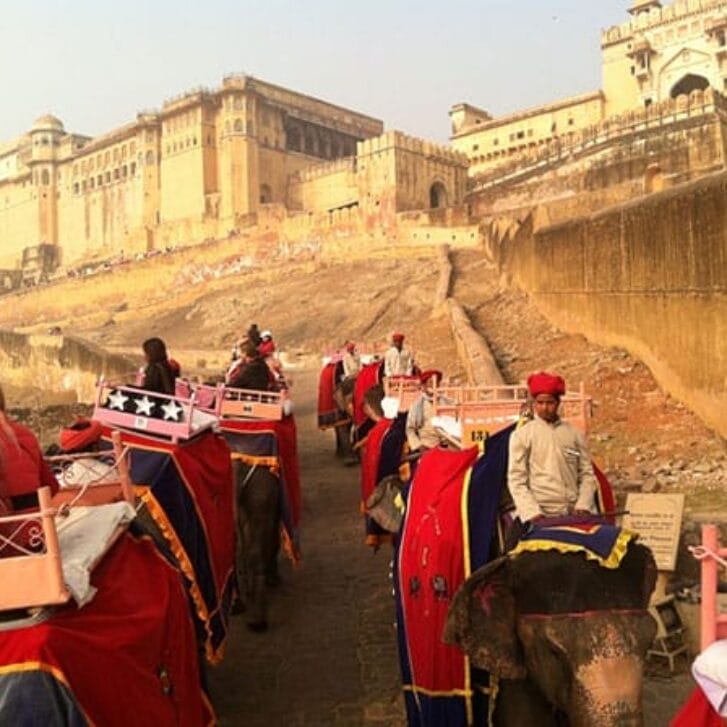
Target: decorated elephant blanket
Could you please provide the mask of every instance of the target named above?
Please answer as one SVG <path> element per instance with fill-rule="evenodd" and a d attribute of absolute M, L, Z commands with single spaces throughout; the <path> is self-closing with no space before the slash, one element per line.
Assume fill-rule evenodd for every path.
<path fill-rule="evenodd" d="M 125 727 L 129 725 L 213 725 L 215 716 L 201 688 L 195 632 L 188 605 L 188 597 L 178 570 L 163 557 L 150 537 L 137 538 L 128 533 L 122 536 L 93 571 L 92 584 L 99 590 L 92 601 L 80 609 L 73 603 L 54 612 L 48 619 L 29 627 L 4 630 L 0 642 L 0 723 L 7 725 L 56 725 Z"/>
<path fill-rule="evenodd" d="M 349 419 L 345 412 L 341 412 L 334 399 L 334 393 L 342 376 L 342 365 L 340 361 L 326 363 L 322 370 L 319 379 L 318 402 L 318 426 L 321 430 L 347 423 Z"/>
<path fill-rule="evenodd" d="M 549 550 L 554 550 L 564 553 L 578 553 L 584 555 L 587 559 L 596 561 L 603 567 L 613 569 L 618 568 L 628 549 L 629 543 L 638 536 L 635 533 L 604 522 L 599 518 L 565 517 L 540 520 L 530 531 L 523 534 L 519 542 L 509 553 L 510 557 L 516 557 L 522 553 Z"/>
<path fill-rule="evenodd" d="M 491 702 L 489 676 L 471 667 L 467 657 L 457 648 L 443 643 L 442 636 L 449 606 L 455 592 L 472 572 L 489 561 L 496 530 L 500 498 L 506 479 L 510 427 L 489 438 L 484 452 L 476 447 L 461 451 L 433 449 L 422 456 L 409 491 L 407 507 L 395 558 L 395 585 L 400 663 L 409 725 L 415 727 L 451 727 L 486 724 Z"/>
<path fill-rule="evenodd" d="M 281 483 L 282 517 L 283 536 L 286 552 L 295 563 L 300 560 L 299 540 L 302 497 L 299 462 L 297 446 L 297 429 L 294 416 L 288 415 L 277 421 L 226 419 L 220 420 L 220 427 L 234 458 L 238 458 L 250 465 L 260 465 L 268 467 L 279 477 Z"/>
<path fill-rule="evenodd" d="M 362 367 L 357 376 L 354 388 L 353 401 L 353 416 L 354 426 L 358 429 L 366 421 L 367 417 L 363 410 L 364 396 L 367 391 L 381 382 L 383 362 L 379 361 L 375 361 Z"/>
<path fill-rule="evenodd" d="M 364 505 L 378 483 L 385 477 L 399 473 L 402 461 L 402 456 L 406 438 L 406 413 L 400 413 L 396 419 L 381 418 L 369 431 L 362 445 L 361 472 L 361 510 L 364 511 Z M 365 514 L 366 544 L 375 547 L 391 539 L 391 534 L 379 526 L 372 518 Z"/>
<path fill-rule="evenodd" d="M 234 588 L 235 539 L 234 491 L 230 451 L 223 437 L 209 430 L 191 439 L 175 443 L 122 431 L 122 444 L 131 448 L 130 473 L 137 494 L 144 503 L 175 557 L 186 580 L 195 613 L 201 624 L 207 658 L 214 664 L 221 659 L 227 628 L 227 618 Z"/>

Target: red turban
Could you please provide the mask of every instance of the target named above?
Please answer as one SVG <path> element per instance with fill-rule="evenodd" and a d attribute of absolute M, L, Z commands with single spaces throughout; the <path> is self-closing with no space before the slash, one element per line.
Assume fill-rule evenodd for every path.
<path fill-rule="evenodd" d="M 441 383 L 443 375 L 441 371 L 437 370 L 426 370 L 420 374 L 420 380 L 423 385 L 433 377 L 435 377 L 437 381 L 437 385 Z"/>
<path fill-rule="evenodd" d="M 80 418 L 68 427 L 61 430 L 59 440 L 61 448 L 67 453 L 84 451 L 97 442 L 101 438 L 103 429 L 101 423 L 97 421 Z"/>
<path fill-rule="evenodd" d="M 353 352 L 356 348 L 356 343 L 352 341 L 348 341 L 345 345 L 345 349 L 350 352 Z"/>
<path fill-rule="evenodd" d="M 394 332 L 392 335 L 392 340 L 395 341 L 403 341 L 405 338 L 404 334 L 403 334 L 399 332 Z"/>
<path fill-rule="evenodd" d="M 565 394 L 565 384 L 564 380 L 561 376 L 541 371 L 533 374 L 528 378 L 527 383 L 530 395 L 534 398 L 541 394 L 545 394 L 559 397 Z"/>

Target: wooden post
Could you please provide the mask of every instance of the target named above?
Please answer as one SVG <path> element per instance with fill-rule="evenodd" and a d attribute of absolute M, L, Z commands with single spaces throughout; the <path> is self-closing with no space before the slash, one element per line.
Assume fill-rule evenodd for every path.
<path fill-rule="evenodd" d="M 111 436 L 114 448 L 117 469 L 119 476 L 120 484 L 123 496 L 126 501 L 133 506 L 135 502 L 135 496 L 131 482 L 127 458 L 124 452 L 120 431 L 114 429 Z"/>
<path fill-rule="evenodd" d="M 717 617 L 718 611 L 717 592 L 718 578 L 717 563 L 712 557 L 704 557 L 701 562 L 701 645 L 702 651 L 716 640 L 717 630 Z M 718 553 L 718 534 L 716 525 L 705 524 L 702 528 L 702 546 Z"/>
<path fill-rule="evenodd" d="M 52 591 L 60 602 L 66 592 L 61 562 L 61 553 L 53 515 L 50 487 L 43 487 L 38 490 L 38 496 L 46 549 L 46 555 L 48 562 L 47 574 Z"/>

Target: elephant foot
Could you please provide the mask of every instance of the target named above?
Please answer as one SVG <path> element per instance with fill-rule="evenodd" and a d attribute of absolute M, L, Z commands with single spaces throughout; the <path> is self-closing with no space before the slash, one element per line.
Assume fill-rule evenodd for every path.
<path fill-rule="evenodd" d="M 248 622 L 246 625 L 248 629 L 252 632 L 257 633 L 262 633 L 268 631 L 268 624 L 266 620 L 255 622 Z"/>

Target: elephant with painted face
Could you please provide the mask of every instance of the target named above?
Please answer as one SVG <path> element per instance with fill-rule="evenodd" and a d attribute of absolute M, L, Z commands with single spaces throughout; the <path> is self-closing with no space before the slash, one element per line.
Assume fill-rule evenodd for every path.
<path fill-rule="evenodd" d="M 471 660 L 472 665 L 485 670 L 500 680 L 494 723 L 511 727 L 566 725 L 578 727 L 642 726 L 641 696 L 644 658 L 656 632 L 656 624 L 646 610 L 655 584 L 656 567 L 650 550 L 633 540 L 617 569 L 606 568 L 578 553 L 561 553 L 550 550 L 522 553 L 514 557 L 502 557 L 475 572 L 456 593 L 448 614 L 444 641 L 459 646 Z"/>

